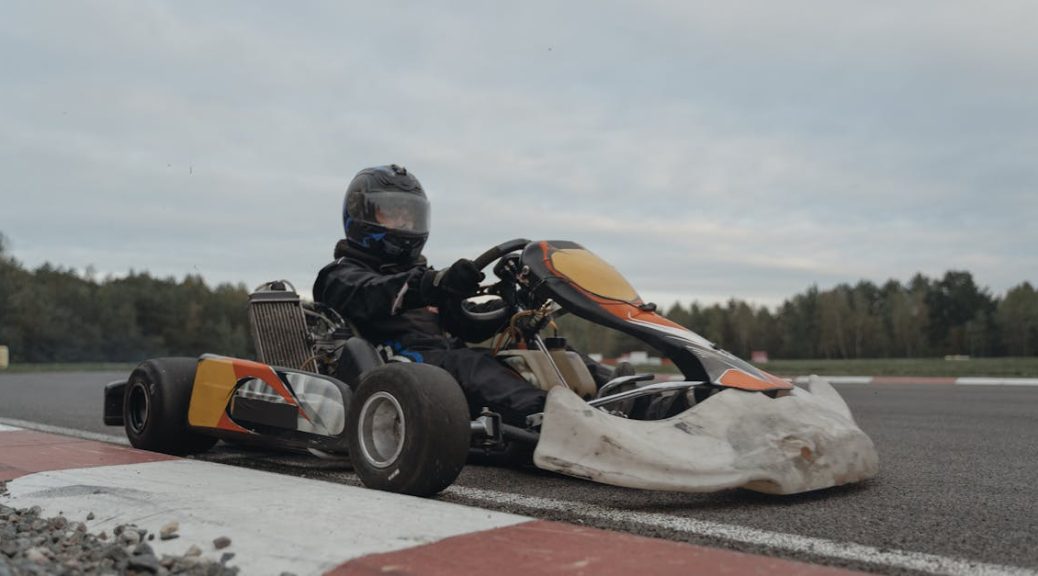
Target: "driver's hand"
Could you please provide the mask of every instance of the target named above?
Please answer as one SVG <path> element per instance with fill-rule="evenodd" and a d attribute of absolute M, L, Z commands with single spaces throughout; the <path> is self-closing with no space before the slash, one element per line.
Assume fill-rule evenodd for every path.
<path fill-rule="evenodd" d="M 473 295 L 478 290 L 479 284 L 485 277 L 471 260 L 465 259 L 459 259 L 447 269 L 436 272 L 432 281 L 433 287 L 442 293 L 458 297 L 465 297 Z"/>

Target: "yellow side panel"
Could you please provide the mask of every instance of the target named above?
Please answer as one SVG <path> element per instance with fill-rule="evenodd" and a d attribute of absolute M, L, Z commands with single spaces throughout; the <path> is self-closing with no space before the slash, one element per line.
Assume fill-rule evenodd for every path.
<path fill-rule="evenodd" d="M 192 426 L 216 428 L 221 417 L 224 413 L 227 403 L 237 381 L 234 366 L 228 358 L 205 357 L 199 362 L 195 378 L 188 415 L 188 422 Z"/>

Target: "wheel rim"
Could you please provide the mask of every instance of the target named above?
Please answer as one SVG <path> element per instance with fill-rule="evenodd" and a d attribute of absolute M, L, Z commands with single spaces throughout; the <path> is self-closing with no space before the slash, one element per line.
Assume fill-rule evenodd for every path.
<path fill-rule="evenodd" d="M 127 422 L 134 433 L 138 434 L 142 433 L 148 420 L 150 409 L 150 401 L 144 385 L 139 382 L 134 382 L 130 390 L 127 402 Z"/>
<path fill-rule="evenodd" d="M 386 392 L 377 392 L 367 399 L 361 408 L 358 426 L 361 450 L 366 461 L 376 468 L 385 468 L 393 464 L 403 450 L 406 426 L 403 410 L 395 397 Z"/>

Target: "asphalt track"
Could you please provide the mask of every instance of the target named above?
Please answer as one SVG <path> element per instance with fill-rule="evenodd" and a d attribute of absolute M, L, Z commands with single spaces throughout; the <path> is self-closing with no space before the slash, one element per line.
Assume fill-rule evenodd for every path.
<path fill-rule="evenodd" d="M 895 385 L 839 385 L 839 389 L 864 430 L 873 438 L 881 457 L 880 477 L 863 484 L 799 496 L 774 497 L 738 490 L 709 494 L 679 494 L 614 488 L 538 472 L 469 465 L 455 485 L 440 497 L 446 500 L 650 536 L 742 550 L 890 574 L 927 572 L 953 573 L 1009 573 L 1034 574 L 1038 566 L 1038 387 L 964 386 L 908 383 Z M 121 430 L 101 424 L 101 390 L 104 384 L 125 374 L 98 373 L 0 374 L 0 419 L 35 423 L 121 437 Z M 357 481 L 345 464 L 301 455 L 269 454 L 221 444 L 203 459 L 355 485 Z"/>

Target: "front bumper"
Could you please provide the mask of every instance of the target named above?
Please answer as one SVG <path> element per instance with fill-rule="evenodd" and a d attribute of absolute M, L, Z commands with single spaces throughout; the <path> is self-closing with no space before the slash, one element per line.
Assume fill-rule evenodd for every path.
<path fill-rule="evenodd" d="M 724 390 L 677 416 L 661 421 L 633 421 L 592 408 L 570 391 L 557 386 L 549 393 L 539 442 L 533 460 L 539 468 L 603 483 L 634 488 L 690 492 L 708 492 L 738 487 L 774 494 L 792 494 L 856 482 L 875 476 L 878 471 L 878 456 L 871 440 L 855 423 L 848 408 L 834 388 L 821 378 L 811 377 L 807 389 L 795 388 L 790 395 L 778 398 L 732 389 Z"/>

